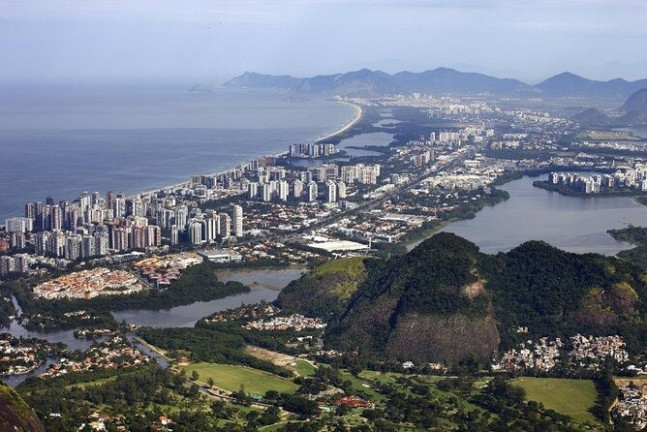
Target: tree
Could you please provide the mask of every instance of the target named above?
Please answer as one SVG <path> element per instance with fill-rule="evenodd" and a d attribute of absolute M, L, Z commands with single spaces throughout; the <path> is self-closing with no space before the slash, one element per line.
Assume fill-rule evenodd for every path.
<path fill-rule="evenodd" d="M 199 376 L 199 372 L 197 370 L 193 370 L 191 374 L 191 379 L 194 381 L 198 380 L 200 375 Z"/>

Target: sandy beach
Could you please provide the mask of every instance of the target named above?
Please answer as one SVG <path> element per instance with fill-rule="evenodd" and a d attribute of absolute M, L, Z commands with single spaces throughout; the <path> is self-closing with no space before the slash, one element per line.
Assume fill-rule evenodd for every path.
<path fill-rule="evenodd" d="M 314 142 L 318 143 L 327 140 L 335 136 L 344 132 L 353 126 L 361 119 L 363 112 L 361 106 L 349 102 L 343 101 L 338 101 L 339 103 L 346 104 L 352 106 L 355 110 L 355 114 L 351 121 L 343 126 L 337 130 L 318 139 Z"/>

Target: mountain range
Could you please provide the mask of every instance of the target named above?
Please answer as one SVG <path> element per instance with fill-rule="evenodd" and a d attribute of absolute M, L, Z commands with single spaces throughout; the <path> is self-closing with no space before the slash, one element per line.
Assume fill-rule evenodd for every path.
<path fill-rule="evenodd" d="M 485 93 L 501 96 L 599 98 L 619 100 L 623 101 L 639 90 L 647 88 L 647 79 L 629 81 L 619 78 L 608 81 L 600 81 L 592 80 L 567 72 L 556 75 L 536 85 L 531 85 L 515 79 L 499 78 L 477 73 L 468 73 L 446 68 L 438 68 L 420 73 L 402 72 L 391 74 L 367 69 L 330 75 L 320 75 L 308 78 L 297 78 L 285 75 L 277 76 L 247 72 L 226 82 L 223 86 L 233 88 L 248 88 L 252 89 L 269 88 L 285 90 L 302 95 L 312 94 L 367 97 L 394 94 L 426 93 L 441 94 L 480 94 Z"/>

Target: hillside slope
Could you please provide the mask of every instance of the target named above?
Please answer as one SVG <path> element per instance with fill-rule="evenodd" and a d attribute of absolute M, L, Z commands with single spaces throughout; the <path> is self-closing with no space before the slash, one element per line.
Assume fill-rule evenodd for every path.
<path fill-rule="evenodd" d="M 440 233 L 422 243 L 407 255 L 396 259 L 370 273 L 350 301 L 339 322 L 330 322 L 325 340 L 328 347 L 351 351 L 359 351 L 382 357 L 401 360 L 454 362 L 472 356 L 486 360 L 496 349 L 512 347 L 524 338 L 529 339 L 546 336 L 565 337 L 579 333 L 604 335 L 621 333 L 626 339 L 632 351 L 642 350 L 647 344 L 647 327 L 645 321 L 647 302 L 646 277 L 639 268 L 617 259 L 594 254 L 580 255 L 564 252 L 543 242 L 529 241 L 505 254 L 484 255 L 471 242 L 449 233 Z M 518 327 L 528 327 L 528 334 L 517 333 Z"/>
<path fill-rule="evenodd" d="M 4 383 L 0 383 L 0 431 L 31 432 L 44 432 L 45 428 L 32 410 L 16 392 Z"/>
<path fill-rule="evenodd" d="M 287 312 L 304 314 L 310 316 L 319 317 L 326 320 L 332 317 L 339 317 L 346 307 L 348 301 L 355 292 L 360 284 L 366 279 L 367 271 L 366 265 L 370 265 L 364 257 L 354 257 L 356 258 L 341 259 L 328 262 L 321 265 L 297 280 L 292 282 L 280 292 L 276 302 L 278 306 Z"/>
<path fill-rule="evenodd" d="M 629 121 L 639 123 L 647 123 L 647 87 L 636 92 L 629 97 L 623 106 L 623 110 L 625 114 L 622 119 Z"/>
<path fill-rule="evenodd" d="M 481 358 L 488 358 L 498 347 L 500 341 L 490 297 L 484 287 L 485 281 L 480 274 L 478 267 L 481 258 L 477 246 L 452 234 L 442 233 L 424 242 L 408 254 L 391 262 L 389 268 L 373 274 L 360 289 L 350 304 L 339 325 L 332 327 L 326 337 L 326 344 L 348 351 L 363 351 L 401 360 L 430 361 L 457 361 L 472 355 Z"/>

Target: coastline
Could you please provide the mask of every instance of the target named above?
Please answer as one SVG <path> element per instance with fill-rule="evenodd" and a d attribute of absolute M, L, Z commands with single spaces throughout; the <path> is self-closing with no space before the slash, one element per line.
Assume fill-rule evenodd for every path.
<path fill-rule="evenodd" d="M 360 121 L 363 115 L 363 110 L 361 106 L 356 104 L 345 101 L 336 101 L 339 103 L 348 105 L 354 108 L 355 114 L 351 121 L 341 127 L 333 132 L 315 140 L 315 143 L 319 143 L 323 141 L 328 140 L 337 136 L 345 132 L 356 124 Z"/>
<path fill-rule="evenodd" d="M 316 143 L 333 138 L 345 132 L 359 122 L 362 118 L 363 114 L 362 106 L 345 101 L 336 101 L 337 103 L 349 105 L 353 107 L 355 111 L 353 118 L 347 123 L 338 129 L 314 141 Z M 175 188 L 186 187 L 190 185 L 191 181 L 190 179 L 180 183 L 168 185 L 155 189 L 148 189 L 126 197 L 128 198 L 144 197 L 162 190 Z M 237 166 L 248 162 L 250 161 L 241 161 L 224 171 L 202 174 L 190 174 L 187 176 L 200 175 L 215 176 L 224 173 L 233 169 Z M 260 155 L 258 157 L 268 156 L 281 157 L 288 155 L 289 151 L 284 151 L 279 153 Z"/>
<path fill-rule="evenodd" d="M 245 164 L 256 158 L 260 158 L 266 155 L 270 156 L 281 157 L 288 154 L 288 151 L 283 151 L 276 153 L 266 153 L 257 155 L 250 159 L 234 163 L 229 167 L 223 170 L 209 173 L 205 172 L 199 173 L 194 172 L 186 173 L 184 181 L 176 183 L 159 186 L 144 186 L 135 192 L 126 194 L 126 198 L 145 197 L 166 189 L 172 189 L 184 187 L 190 185 L 192 176 L 197 175 L 216 175 L 224 173 L 234 169 L 237 165 Z M 344 101 L 333 101 L 335 102 L 352 106 L 355 110 L 354 116 L 350 120 L 341 127 L 328 134 L 320 138 L 313 139 L 314 142 L 320 142 L 334 137 L 346 131 L 360 121 L 364 112 L 360 106 Z M 0 219 L 0 226 L 4 226 L 4 219 L 14 217 L 23 216 L 19 211 L 14 214 L 8 213 Z M 79 185 L 78 193 L 74 199 L 78 198 L 83 192 L 88 190 L 88 187 L 84 185 Z M 120 185 L 114 185 L 111 189 L 116 191 L 121 189 Z M 291 143 L 287 141 L 283 144 L 285 149 Z M 45 196 L 53 192 L 44 190 Z"/>

